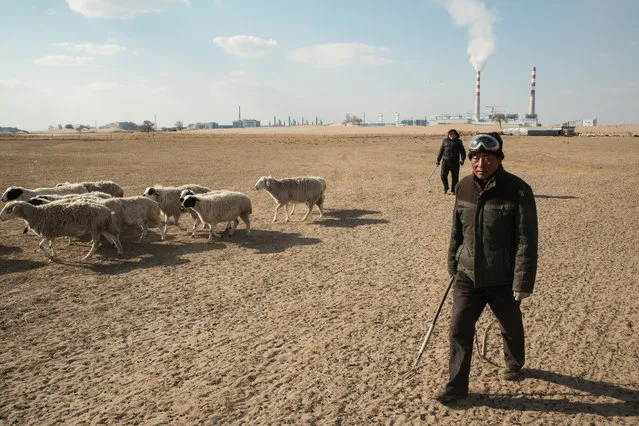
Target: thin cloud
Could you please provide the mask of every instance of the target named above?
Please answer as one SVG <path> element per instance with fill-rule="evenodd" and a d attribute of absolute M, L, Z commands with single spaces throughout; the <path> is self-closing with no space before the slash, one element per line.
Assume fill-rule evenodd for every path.
<path fill-rule="evenodd" d="M 122 19 L 130 19 L 134 17 L 138 14 L 161 12 L 167 9 L 177 6 L 182 6 L 191 7 L 191 0 L 66 0 L 70 9 L 76 12 L 91 18 Z"/>
<path fill-rule="evenodd" d="M 63 55 L 50 55 L 35 60 L 34 63 L 39 65 L 46 66 L 60 67 L 81 66 L 85 66 L 89 64 L 93 59 L 93 57 L 74 57 Z"/>
<path fill-rule="evenodd" d="M 50 16 L 56 15 L 57 13 L 58 12 L 54 9 L 49 8 L 47 11 L 47 14 Z"/>
<path fill-rule="evenodd" d="M 277 40 L 270 39 L 266 40 L 259 37 L 244 35 L 235 35 L 237 36 L 225 37 L 216 37 L 212 39 L 212 42 L 220 47 L 227 53 L 237 56 L 251 58 L 260 58 L 269 54 L 278 44 Z"/>
<path fill-rule="evenodd" d="M 289 59 L 319 67 L 329 68 L 355 64 L 371 65 L 371 66 L 387 64 L 393 62 L 389 57 L 391 53 L 390 49 L 358 43 L 334 43 L 330 44 L 321 44 L 295 49 L 288 54 Z"/>
<path fill-rule="evenodd" d="M 84 87 L 83 89 L 96 92 L 120 92 L 124 91 L 128 92 L 144 90 L 147 94 L 158 94 L 166 92 L 166 88 L 162 86 L 150 86 L 144 82 L 137 84 L 126 84 L 114 82 L 93 82 Z"/>
<path fill-rule="evenodd" d="M 561 89 L 563 90 L 559 90 L 557 93 L 558 96 L 569 96 L 575 94 L 575 90 L 573 89 Z"/>
<path fill-rule="evenodd" d="M 82 52 L 94 55 L 98 55 L 109 56 L 115 55 L 125 52 L 126 48 L 117 44 L 113 43 L 107 43 L 99 45 L 88 43 L 72 44 L 74 43 L 61 42 L 63 43 L 54 43 L 53 46 L 66 48 L 76 52 Z"/>
<path fill-rule="evenodd" d="M 22 87 L 31 87 L 31 84 L 32 85 L 30 81 L 14 80 L 0 80 L 0 86 L 5 87 L 11 89 L 16 89 Z"/>
<path fill-rule="evenodd" d="M 144 87 L 140 85 L 130 84 L 124 84 L 112 82 L 95 82 L 86 86 L 86 89 L 94 91 L 106 91 L 129 90 L 138 90 Z"/>

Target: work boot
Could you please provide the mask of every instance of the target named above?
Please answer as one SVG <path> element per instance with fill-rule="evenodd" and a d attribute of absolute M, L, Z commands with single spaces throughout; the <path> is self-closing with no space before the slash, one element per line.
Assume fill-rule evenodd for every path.
<path fill-rule="evenodd" d="M 448 389 L 445 389 L 436 395 L 435 397 L 440 403 L 445 404 L 460 400 L 467 398 L 468 394 L 467 392 L 463 393 Z"/>
<path fill-rule="evenodd" d="M 520 369 L 515 369 L 507 368 L 502 371 L 502 378 L 507 381 L 517 381 L 523 378 L 524 374 L 522 370 Z"/>

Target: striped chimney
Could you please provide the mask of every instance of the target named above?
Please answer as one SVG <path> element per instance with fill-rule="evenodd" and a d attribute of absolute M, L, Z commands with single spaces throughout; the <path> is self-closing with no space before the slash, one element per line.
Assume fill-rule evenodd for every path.
<path fill-rule="evenodd" d="M 530 100 L 529 107 L 529 115 L 534 116 L 535 114 L 535 97 L 536 75 L 536 67 L 533 67 L 532 71 L 531 84 Z"/>
<path fill-rule="evenodd" d="M 480 113 L 480 71 L 477 71 L 476 84 L 476 91 L 475 104 L 474 117 L 476 121 L 479 121 Z"/>

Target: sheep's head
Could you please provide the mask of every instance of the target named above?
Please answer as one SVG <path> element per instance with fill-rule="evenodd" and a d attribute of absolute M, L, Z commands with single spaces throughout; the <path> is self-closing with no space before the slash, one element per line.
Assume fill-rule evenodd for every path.
<path fill-rule="evenodd" d="M 155 188 L 151 187 L 147 187 L 143 195 L 147 197 L 157 201 L 157 199 L 159 195 Z"/>
<path fill-rule="evenodd" d="M 22 210 L 22 204 L 26 204 L 23 202 L 15 202 L 8 204 L 4 207 L 0 213 L 0 220 L 8 220 L 17 217 L 21 217 L 20 213 Z"/>
<path fill-rule="evenodd" d="M 255 187 L 256 190 L 262 189 L 266 189 L 266 188 L 271 186 L 271 179 L 273 179 L 269 176 L 263 176 L 256 182 Z"/>
<path fill-rule="evenodd" d="M 194 195 L 194 192 L 190 189 L 183 189 L 180 194 L 179 199 L 180 205 L 188 195 Z"/>
<path fill-rule="evenodd" d="M 194 207 L 196 203 L 199 200 L 193 195 L 187 195 L 181 203 L 181 207 L 184 209 L 190 208 Z"/>
<path fill-rule="evenodd" d="M 6 202 L 10 201 L 15 200 L 21 196 L 23 192 L 22 188 L 12 186 L 8 188 L 2 196 L 2 202 Z"/>

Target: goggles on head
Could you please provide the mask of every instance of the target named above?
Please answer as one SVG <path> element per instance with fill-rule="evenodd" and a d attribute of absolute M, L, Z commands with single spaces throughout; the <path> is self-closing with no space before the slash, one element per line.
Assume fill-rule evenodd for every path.
<path fill-rule="evenodd" d="M 495 153 L 501 151 L 501 145 L 499 141 L 495 138 L 487 134 L 479 134 L 472 138 L 469 145 L 469 151 L 472 152 L 482 151 Z"/>

